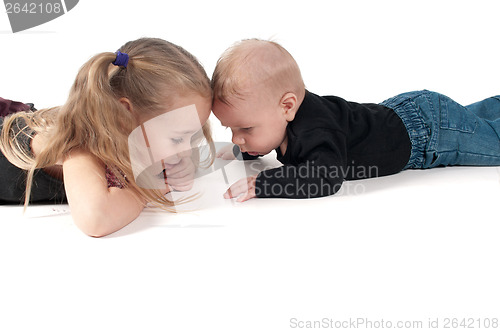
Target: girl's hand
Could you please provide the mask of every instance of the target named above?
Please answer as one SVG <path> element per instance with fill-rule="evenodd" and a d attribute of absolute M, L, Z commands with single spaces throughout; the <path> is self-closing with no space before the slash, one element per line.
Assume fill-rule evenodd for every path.
<path fill-rule="evenodd" d="M 237 202 L 243 202 L 252 198 L 256 198 L 255 190 L 257 174 L 253 176 L 241 179 L 233 184 L 224 194 L 224 198 L 228 199 L 238 197 Z"/>
<path fill-rule="evenodd" d="M 180 160 L 180 162 L 171 168 L 165 170 L 167 178 L 166 183 L 167 181 L 168 186 L 174 190 L 181 191 L 187 191 L 191 189 L 193 185 L 196 168 L 191 158 L 192 157 L 185 157 Z"/>
<path fill-rule="evenodd" d="M 234 145 L 232 144 L 228 144 L 217 151 L 216 156 L 218 158 L 220 158 L 224 160 L 233 160 L 237 158 L 234 156 L 233 149 Z"/>

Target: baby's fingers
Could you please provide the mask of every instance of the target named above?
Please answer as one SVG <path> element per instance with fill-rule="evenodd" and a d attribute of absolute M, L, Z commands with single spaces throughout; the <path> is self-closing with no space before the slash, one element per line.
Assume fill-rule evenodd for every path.
<path fill-rule="evenodd" d="M 248 191 L 248 187 L 247 180 L 246 178 L 239 180 L 232 185 L 230 187 L 224 194 L 224 198 L 228 199 L 230 198 L 234 198 Z"/>
<path fill-rule="evenodd" d="M 255 192 L 255 180 L 256 176 L 241 179 L 235 183 L 228 189 L 224 195 L 225 199 L 234 198 L 240 196 L 237 201 L 242 202 L 252 198 L 256 197 Z"/>
<path fill-rule="evenodd" d="M 256 197 L 255 192 L 254 194 L 251 190 L 247 192 L 239 197 L 238 196 L 237 202 L 243 202 Z"/>

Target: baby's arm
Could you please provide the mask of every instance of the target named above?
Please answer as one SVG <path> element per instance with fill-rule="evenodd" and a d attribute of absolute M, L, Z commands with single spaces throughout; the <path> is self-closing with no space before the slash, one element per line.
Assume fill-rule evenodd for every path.
<path fill-rule="evenodd" d="M 77 150 L 71 152 L 63 163 L 63 169 L 64 183 L 68 201 L 75 224 L 85 233 L 90 236 L 99 237 L 110 234 L 122 228 L 135 219 L 143 209 L 145 204 L 138 199 L 128 188 L 121 189 L 112 187 L 108 188 L 105 173 L 105 166 L 92 155 L 84 151 Z"/>
<path fill-rule="evenodd" d="M 238 197 L 237 202 L 243 202 L 255 197 L 293 198 L 310 198 L 326 196 L 334 194 L 340 189 L 343 181 L 342 172 L 335 172 L 336 176 L 329 176 L 325 170 L 329 167 L 325 166 L 318 167 L 305 163 L 297 166 L 291 165 L 285 165 L 278 168 L 263 171 L 256 175 L 238 180 L 228 189 L 224 195 L 225 199 Z M 306 174 L 315 174 L 311 178 Z M 335 165 L 330 168 L 336 169 Z"/>
<path fill-rule="evenodd" d="M 344 133 L 315 130 L 302 134 L 302 140 L 295 143 L 293 164 L 286 164 L 278 168 L 266 169 L 255 176 L 242 179 L 233 184 L 225 194 L 224 198 L 233 198 L 241 195 L 237 201 L 241 202 L 254 197 L 265 198 L 309 198 L 333 195 L 341 188 L 345 175 L 349 169 L 346 164 L 345 137 Z M 336 135 L 337 140 L 311 138 L 312 135 L 327 138 Z M 331 143 L 332 141 L 344 143 L 339 145 Z"/>

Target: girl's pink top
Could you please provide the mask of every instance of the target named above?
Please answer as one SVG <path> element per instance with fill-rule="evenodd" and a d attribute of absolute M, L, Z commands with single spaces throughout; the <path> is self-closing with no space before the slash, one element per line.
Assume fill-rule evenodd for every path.
<path fill-rule="evenodd" d="M 123 184 L 113 172 L 107 167 L 106 168 L 106 176 L 108 187 L 108 188 L 112 187 L 116 187 L 121 189 L 125 187 L 124 186 Z"/>

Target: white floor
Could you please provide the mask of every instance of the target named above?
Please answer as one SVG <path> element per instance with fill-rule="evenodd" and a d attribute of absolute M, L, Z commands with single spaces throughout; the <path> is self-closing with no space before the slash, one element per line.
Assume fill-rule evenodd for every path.
<path fill-rule="evenodd" d="M 456 331 L 469 327 L 476 331 L 497 331 L 500 312 L 500 207 L 500 168 L 475 168 L 459 167 L 424 171 L 407 171 L 390 177 L 346 183 L 340 195 L 312 200 L 256 199 L 239 204 L 221 198 L 227 186 L 221 170 L 199 178 L 195 187 L 203 193 L 200 199 L 183 208 L 193 211 L 175 214 L 146 211 L 136 221 L 115 234 L 98 240 L 84 235 L 73 224 L 67 206 L 31 206 L 23 216 L 21 207 L 0 207 L 0 332 L 259 332 L 310 331 L 355 330 Z M 13 34 L 6 13 L 0 10 L 0 97 L 35 103 L 38 109 L 63 104 L 79 67 L 95 53 L 116 50 L 124 42 L 145 36 L 163 38 L 180 45 L 198 57 L 210 77 L 221 53 L 235 41 L 245 38 L 272 38 L 287 48 L 298 62 L 308 89 L 320 95 L 332 94 L 356 102 L 378 102 L 402 92 L 425 89 L 441 92 L 465 105 L 499 93 L 500 47 L 498 42 L 500 2 L 493 0 L 474 1 L 322 0 L 307 2 L 297 0 L 209 1 L 112 1 L 84 0 L 65 15 L 31 30 Z M 224 168 L 231 183 L 245 174 L 242 163 L 234 162 Z M 261 167 L 276 165 L 271 155 Z M 215 139 L 228 140 L 227 130 Z"/>
<path fill-rule="evenodd" d="M 313 326 L 327 328 L 339 324 L 357 324 L 370 330 L 377 324 L 421 324 L 425 328 L 437 320 L 442 328 L 448 318 L 472 318 L 476 325 L 498 317 L 498 299 L 500 295 L 498 257 L 500 251 L 498 205 L 500 198 L 500 168 L 475 168 L 458 167 L 419 171 L 406 171 L 394 176 L 346 183 L 340 195 L 310 200 L 256 199 L 240 204 L 221 198 L 226 187 L 221 169 L 198 179 L 194 189 L 202 192 L 201 199 L 180 208 L 193 211 L 174 214 L 146 210 L 135 222 L 107 238 L 96 239 L 85 236 L 73 224 L 67 206 L 32 206 L 23 216 L 21 207 L 0 207 L 0 330 L 5 331 L 36 331 L 42 326 L 52 331 L 290 331 Z M 234 161 L 224 167 L 230 183 L 245 174 L 243 162 Z M 271 155 L 261 161 L 261 168 L 278 164 Z"/>

